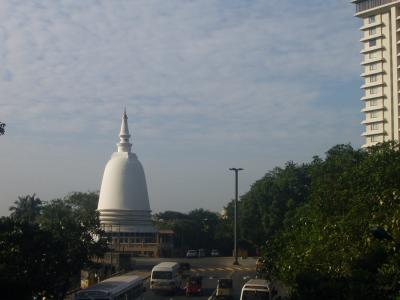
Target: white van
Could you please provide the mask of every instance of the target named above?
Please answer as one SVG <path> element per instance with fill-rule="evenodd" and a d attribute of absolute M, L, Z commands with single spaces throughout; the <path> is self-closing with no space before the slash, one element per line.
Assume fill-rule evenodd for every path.
<path fill-rule="evenodd" d="M 163 262 L 153 267 L 151 274 L 150 283 L 150 290 L 157 292 L 178 292 L 181 288 L 181 284 L 182 280 L 180 272 L 180 267 L 179 263 L 175 262 Z"/>
<path fill-rule="evenodd" d="M 270 290 L 269 283 L 267 280 L 259 279 L 250 279 L 242 288 L 240 300 L 270 300 L 272 299 Z"/>

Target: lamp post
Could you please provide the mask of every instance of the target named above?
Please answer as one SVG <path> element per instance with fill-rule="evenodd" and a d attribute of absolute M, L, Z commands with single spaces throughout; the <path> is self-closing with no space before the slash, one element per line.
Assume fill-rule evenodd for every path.
<path fill-rule="evenodd" d="M 238 192 L 238 172 L 244 169 L 240 168 L 231 168 L 228 170 L 234 171 L 235 173 L 235 193 L 234 212 L 234 260 L 233 264 L 236 265 L 238 265 L 237 245 L 237 212 Z"/>

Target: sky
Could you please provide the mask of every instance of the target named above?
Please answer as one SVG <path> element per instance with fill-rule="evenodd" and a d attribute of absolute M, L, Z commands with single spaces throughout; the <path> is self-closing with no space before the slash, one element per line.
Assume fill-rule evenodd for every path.
<path fill-rule="evenodd" d="M 231 167 L 245 168 L 239 174 L 239 194 L 245 194 L 254 182 L 276 166 L 283 166 L 288 160 L 298 163 L 309 162 L 315 154 L 321 156 L 335 144 L 350 143 L 358 149 L 362 144 L 361 81 L 360 31 L 361 21 L 354 17 L 355 6 L 348 0 L 122 0 L 117 1 L 99 0 L 39 0 L 2 0 L 0 4 L 0 121 L 6 123 L 6 134 L 0 137 L 0 215 L 9 215 L 8 209 L 18 197 L 34 193 L 44 201 L 64 197 L 71 192 L 99 191 L 105 165 L 116 148 L 122 112 L 126 106 L 133 147 L 145 170 L 152 213 L 170 210 L 186 212 L 198 208 L 219 212 L 234 196 L 234 172 L 227 170 Z"/>

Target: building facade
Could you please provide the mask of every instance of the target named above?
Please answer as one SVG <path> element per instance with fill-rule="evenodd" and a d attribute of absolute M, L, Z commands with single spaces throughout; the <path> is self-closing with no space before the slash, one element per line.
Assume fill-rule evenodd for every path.
<path fill-rule="evenodd" d="M 364 79 L 364 83 L 361 87 L 364 92 L 362 97 L 364 118 L 361 124 L 365 125 L 365 129 L 362 134 L 365 138 L 365 143 L 362 147 L 368 147 L 384 141 L 399 140 L 400 82 L 400 0 L 354 0 L 352 1 L 356 6 L 356 12 L 355 16 L 361 18 L 363 21 L 361 28 L 362 35 L 360 40 L 363 46 L 361 51 L 362 57 L 361 65 L 363 70 L 361 75 Z"/>

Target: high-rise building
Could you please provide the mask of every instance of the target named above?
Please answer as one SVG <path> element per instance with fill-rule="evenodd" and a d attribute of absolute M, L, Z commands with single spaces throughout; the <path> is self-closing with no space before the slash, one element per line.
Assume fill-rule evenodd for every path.
<path fill-rule="evenodd" d="M 364 119 L 361 123 L 365 125 L 365 130 L 362 134 L 365 138 L 365 143 L 362 147 L 368 147 L 380 142 L 395 140 L 399 140 L 400 80 L 400 0 L 353 0 L 356 6 L 356 12 L 355 16 L 362 19 L 363 23 L 360 29 L 362 33 L 361 41 L 363 46 L 361 52 L 363 58 L 361 63 L 363 70 L 361 75 L 364 79 L 364 84 L 360 87 L 364 90 L 364 94 L 361 99 L 364 104 L 362 111 L 365 115 Z"/>

